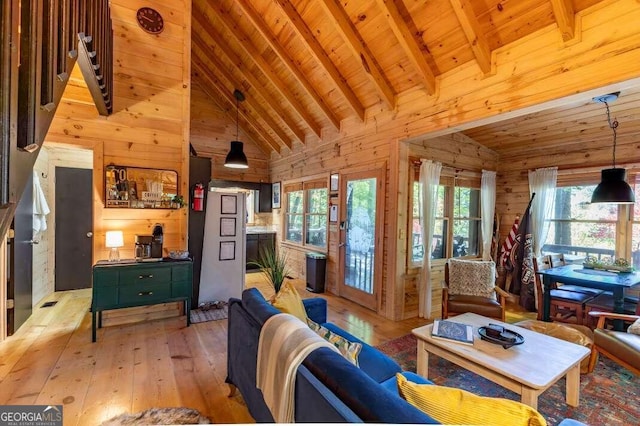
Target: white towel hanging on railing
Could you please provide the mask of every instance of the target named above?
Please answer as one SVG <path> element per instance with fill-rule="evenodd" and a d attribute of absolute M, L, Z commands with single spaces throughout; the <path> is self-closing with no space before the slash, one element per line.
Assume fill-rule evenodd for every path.
<path fill-rule="evenodd" d="M 41 187 L 38 175 L 35 170 L 33 173 L 33 229 L 34 235 L 47 229 L 46 215 L 50 213 L 50 210 L 43 191 Z"/>

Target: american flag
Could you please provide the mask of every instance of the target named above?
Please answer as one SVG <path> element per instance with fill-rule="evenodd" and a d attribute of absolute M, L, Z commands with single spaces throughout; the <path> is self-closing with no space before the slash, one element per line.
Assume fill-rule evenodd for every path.
<path fill-rule="evenodd" d="M 503 267 L 508 270 L 512 270 L 513 266 L 510 264 L 509 259 L 512 250 L 516 239 L 516 235 L 518 234 L 519 224 L 520 219 L 517 215 L 514 223 L 508 235 L 505 239 L 502 246 L 501 251 L 501 255 L 500 262 Z"/>

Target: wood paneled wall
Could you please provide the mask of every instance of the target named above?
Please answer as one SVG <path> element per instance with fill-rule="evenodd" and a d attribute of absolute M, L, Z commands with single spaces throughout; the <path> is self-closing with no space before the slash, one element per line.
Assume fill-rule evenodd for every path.
<path fill-rule="evenodd" d="M 114 30 L 114 113 L 107 117 L 100 117 L 90 101 L 80 75 L 75 69 L 69 91 L 84 92 L 84 96 L 68 95 L 59 107 L 46 139 L 48 141 L 80 145 L 94 149 L 94 260 L 108 258 L 108 249 L 104 248 L 105 231 L 116 229 L 124 231 L 124 246 L 120 251 L 123 258 L 134 258 L 134 234 L 150 234 L 156 222 L 164 225 L 164 254 L 173 249 L 187 249 L 187 208 L 176 210 L 129 209 L 104 209 L 104 166 L 109 164 L 177 170 L 179 178 L 179 192 L 188 200 L 190 86 L 191 0 L 112 0 L 110 4 Z M 144 6 L 154 7 L 163 15 L 165 30 L 157 35 L 148 34 L 139 27 L 136 21 L 136 10 Z"/>
<path fill-rule="evenodd" d="M 271 161 L 271 176 L 274 181 L 294 179 L 315 174 L 337 172 L 389 159 L 387 194 L 397 194 L 407 182 L 397 178 L 401 163 L 399 141 L 424 140 L 495 120 L 497 116 L 510 117 L 545 108 L 544 104 L 581 92 L 600 94 L 604 90 L 614 89 L 624 81 L 640 77 L 640 71 L 636 64 L 640 62 L 640 35 L 637 31 L 637 23 L 640 17 L 637 1 L 621 0 L 590 9 L 578 16 L 581 26 L 580 39 L 565 49 L 558 49 L 559 38 L 556 29 L 551 26 L 495 52 L 498 66 L 491 76 L 480 76 L 475 66 L 461 66 L 453 72 L 439 76 L 440 94 L 426 98 L 422 90 L 399 94 L 395 111 L 368 111 L 363 123 L 354 119 L 342 120 L 339 134 L 325 133 L 321 143 L 308 142 L 303 146 L 294 146 L 292 154 Z M 397 238 L 404 222 L 402 208 L 396 208 L 396 201 L 388 198 L 386 203 L 385 256 L 385 275 L 381 313 L 390 318 L 399 319 L 412 311 L 411 303 L 404 300 L 405 283 L 387 279 L 402 274 L 396 262 L 389 262 L 389 256 L 395 257 L 401 245 Z M 498 180 L 498 213 L 502 214 L 503 230 L 512 218 L 506 212 L 518 212 L 526 206 L 508 188 L 502 188 L 505 178 L 504 171 Z M 522 156 L 517 159 L 500 158 L 497 170 L 507 164 L 518 164 L 520 172 L 514 171 L 512 181 L 521 184 L 533 162 L 528 160 L 527 147 L 523 145 Z M 455 150 L 444 154 L 450 159 L 459 153 L 452 166 L 468 156 Z M 547 165 L 564 161 L 564 157 L 554 158 L 545 153 Z M 582 163 L 593 164 L 589 153 L 583 152 Z M 581 157 L 577 154 L 573 161 L 578 164 Z"/>

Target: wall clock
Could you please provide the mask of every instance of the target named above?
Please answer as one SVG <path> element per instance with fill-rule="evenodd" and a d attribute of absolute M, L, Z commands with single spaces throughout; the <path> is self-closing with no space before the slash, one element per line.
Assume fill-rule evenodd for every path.
<path fill-rule="evenodd" d="M 158 34 L 162 32 L 164 28 L 164 22 L 162 17 L 160 13 L 156 10 L 152 8 L 148 7 L 143 7 L 137 10 L 136 17 L 137 21 L 141 28 L 145 31 L 151 34 Z"/>

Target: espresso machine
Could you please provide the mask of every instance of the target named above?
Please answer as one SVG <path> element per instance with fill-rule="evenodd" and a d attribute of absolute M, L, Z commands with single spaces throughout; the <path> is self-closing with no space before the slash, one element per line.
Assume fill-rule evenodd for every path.
<path fill-rule="evenodd" d="M 153 236 L 151 235 L 135 235 L 135 257 L 136 261 L 147 261 L 152 259 L 151 250 L 152 246 Z"/>

